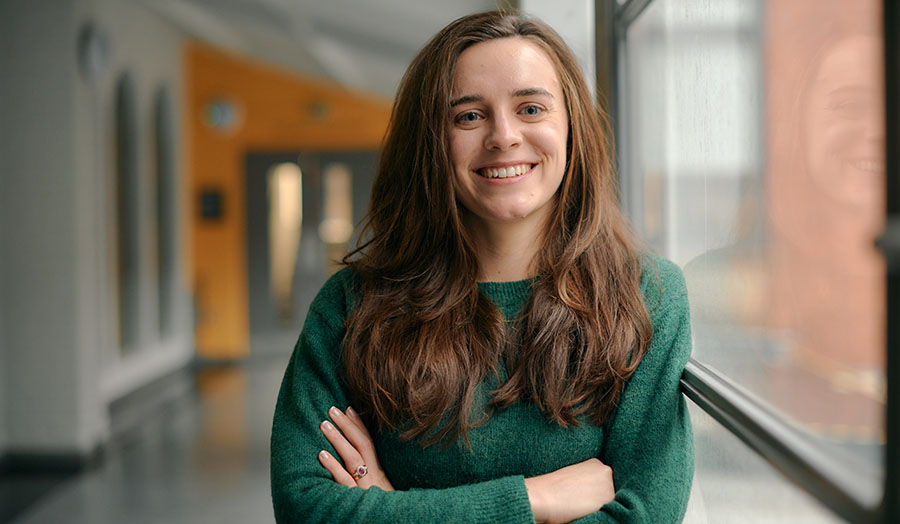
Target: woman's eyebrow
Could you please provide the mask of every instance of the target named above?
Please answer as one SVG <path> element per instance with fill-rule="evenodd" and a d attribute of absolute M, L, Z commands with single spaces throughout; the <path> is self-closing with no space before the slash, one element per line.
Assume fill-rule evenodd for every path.
<path fill-rule="evenodd" d="M 518 97 L 538 95 L 542 95 L 550 97 L 551 99 L 554 98 L 550 92 L 542 88 L 535 87 L 531 88 L 527 88 L 518 90 L 513 92 L 512 94 L 514 97 Z"/>
<path fill-rule="evenodd" d="M 462 104 L 483 101 L 483 97 L 478 95 L 467 95 L 469 96 L 464 96 L 454 100 L 449 103 L 451 108 Z"/>
<path fill-rule="evenodd" d="M 525 88 L 514 91 L 510 94 L 514 97 L 522 97 L 538 95 L 546 96 L 552 99 L 554 98 L 552 94 L 547 89 L 536 87 Z M 450 102 L 449 107 L 455 107 L 462 104 L 477 102 L 481 102 L 485 99 L 479 95 L 468 95 L 453 100 Z"/>

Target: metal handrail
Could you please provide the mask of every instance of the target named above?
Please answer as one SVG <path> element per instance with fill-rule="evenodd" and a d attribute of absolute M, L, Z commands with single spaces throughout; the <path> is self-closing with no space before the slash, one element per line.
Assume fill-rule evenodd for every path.
<path fill-rule="evenodd" d="M 681 380 L 681 389 L 689 399 L 752 449 L 787 478 L 843 518 L 856 523 L 879 522 L 882 481 L 877 475 L 864 472 L 848 457 L 838 456 L 831 450 L 826 452 L 810 436 L 793 426 L 730 379 L 713 369 L 691 359 L 687 365 Z"/>

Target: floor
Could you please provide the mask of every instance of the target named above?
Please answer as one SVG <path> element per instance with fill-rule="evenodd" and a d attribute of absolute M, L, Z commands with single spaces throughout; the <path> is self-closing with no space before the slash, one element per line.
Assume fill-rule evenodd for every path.
<path fill-rule="evenodd" d="M 13 524 L 209 523 L 213 524 L 274 522 L 269 489 L 269 434 L 276 396 L 289 354 L 281 352 L 257 356 L 240 365 L 203 367 L 174 375 L 112 410 L 113 437 L 98 464 L 81 474 L 44 487 L 48 492 L 12 519 Z"/>
<path fill-rule="evenodd" d="M 128 524 L 172 523 L 185 524 L 274 523 L 269 488 L 269 433 L 276 396 L 289 355 L 282 350 L 258 354 L 240 365 L 201 367 L 180 372 L 111 407 L 112 439 L 98 463 L 84 473 L 66 479 L 39 476 L 17 483 L 18 493 L 44 491 L 44 495 L 9 521 L 14 524 Z M 809 497 L 792 486 L 742 444 L 697 409 L 692 409 L 697 459 L 693 491 L 685 522 L 691 524 L 772 524 L 776 523 L 833 524 L 840 521 Z M 291 348 L 293 336 L 283 334 L 253 340 L 255 347 Z M 16 492 L 6 489 L 6 498 L 16 498 Z"/>

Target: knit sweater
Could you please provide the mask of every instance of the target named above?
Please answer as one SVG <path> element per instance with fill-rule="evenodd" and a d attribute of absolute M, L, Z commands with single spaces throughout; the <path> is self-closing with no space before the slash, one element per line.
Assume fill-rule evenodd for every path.
<path fill-rule="evenodd" d="M 534 523 L 524 480 L 595 457 L 612 468 L 616 498 L 577 523 L 680 523 L 686 508 L 693 472 L 692 432 L 685 402 L 679 391 L 679 380 L 691 349 L 689 310 L 683 276 L 676 265 L 652 254 L 645 258 L 641 287 L 654 331 L 649 349 L 625 387 L 612 417 L 600 427 L 581 417 L 579 425 L 563 428 L 552 422 L 531 403 L 521 402 L 494 412 L 486 422 L 469 430 L 470 447 L 459 445 L 422 447 L 418 442 L 402 442 L 395 432 L 371 429 L 380 464 L 397 491 L 387 492 L 375 487 L 366 490 L 338 485 L 318 462 L 317 453 L 324 449 L 338 456 L 318 428 L 331 406 L 348 407 L 348 394 L 339 369 L 341 345 L 345 332 L 345 322 L 354 300 L 354 274 L 345 268 L 328 280 L 314 300 L 284 376 L 275 411 L 271 442 L 271 489 L 277 522 L 438 523 Z M 531 280 L 512 282 L 478 283 L 479 288 L 510 321 L 523 306 L 531 294 Z M 473 410 L 483 409 L 497 380 L 492 374 L 480 390 Z M 506 376 L 500 364 L 500 381 Z"/>

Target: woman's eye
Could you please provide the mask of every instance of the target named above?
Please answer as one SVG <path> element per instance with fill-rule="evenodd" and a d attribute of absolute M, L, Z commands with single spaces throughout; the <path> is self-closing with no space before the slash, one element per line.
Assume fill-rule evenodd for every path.
<path fill-rule="evenodd" d="M 522 109 L 522 113 L 528 116 L 535 116 L 539 115 L 543 110 L 538 106 L 533 105 L 529 105 Z"/>
<path fill-rule="evenodd" d="M 458 116 L 456 120 L 461 123 L 469 123 L 474 122 L 480 119 L 480 117 L 477 113 L 473 112 L 467 112 Z"/>
<path fill-rule="evenodd" d="M 831 104 L 828 108 L 840 117 L 850 119 L 855 119 L 864 117 L 867 113 L 867 104 L 860 100 L 856 99 L 844 99 Z"/>

